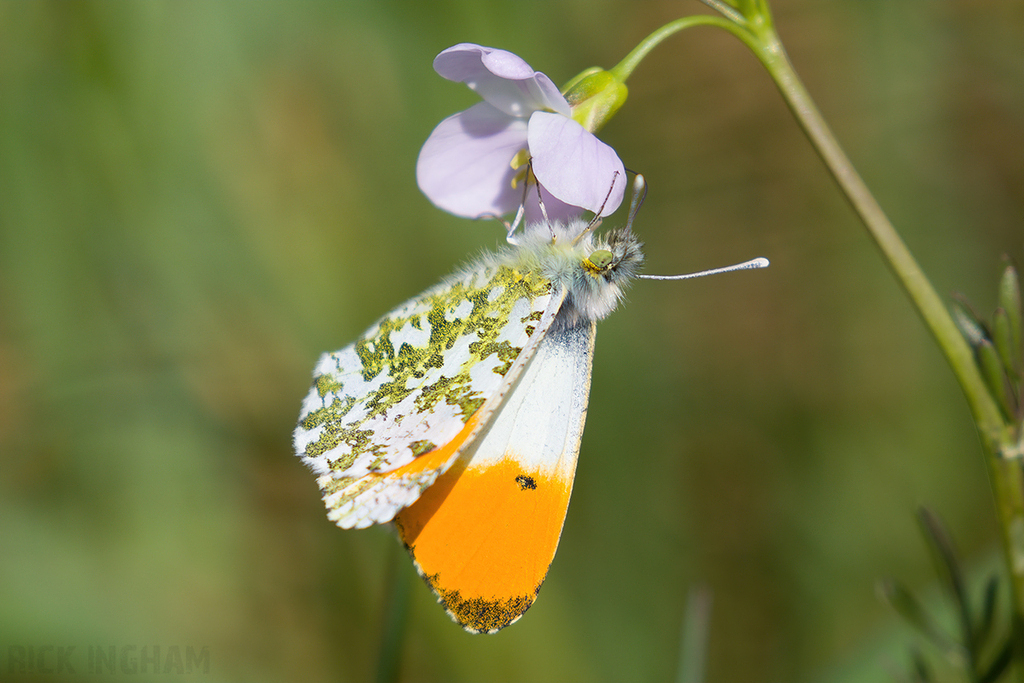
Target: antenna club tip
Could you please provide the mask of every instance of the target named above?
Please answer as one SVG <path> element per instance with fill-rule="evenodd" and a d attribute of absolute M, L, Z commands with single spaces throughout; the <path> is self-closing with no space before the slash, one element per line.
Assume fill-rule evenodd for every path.
<path fill-rule="evenodd" d="M 768 258 L 759 257 L 754 259 L 737 264 L 729 266 L 702 271 L 694 273 L 667 276 L 653 275 L 638 275 L 637 277 L 642 279 L 659 280 L 678 280 L 695 278 L 722 273 L 733 272 L 742 270 L 766 268 L 769 264 Z"/>

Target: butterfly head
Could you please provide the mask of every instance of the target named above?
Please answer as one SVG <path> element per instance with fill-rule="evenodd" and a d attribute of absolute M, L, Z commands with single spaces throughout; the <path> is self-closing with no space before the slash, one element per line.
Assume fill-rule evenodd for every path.
<path fill-rule="evenodd" d="M 588 255 L 583 258 L 580 264 L 586 273 L 595 278 L 602 278 L 608 282 L 627 281 L 635 277 L 644 257 L 641 248 L 641 244 L 629 227 L 609 232 L 603 243 L 595 240 Z"/>
<path fill-rule="evenodd" d="M 614 230 L 602 235 L 594 234 L 593 225 L 577 219 L 564 225 L 553 224 L 534 230 L 533 234 L 539 236 L 536 243 L 523 245 L 522 254 L 530 254 L 547 277 L 567 292 L 561 316 L 567 324 L 574 324 L 581 319 L 596 320 L 604 318 L 616 307 L 628 282 L 635 278 L 643 259 L 640 242 L 629 228 Z"/>
<path fill-rule="evenodd" d="M 604 318 L 616 307 L 628 282 L 636 278 L 644 257 L 641 249 L 642 245 L 631 230 L 632 224 L 646 191 L 646 185 L 642 175 L 637 175 L 634 182 L 634 190 L 626 225 L 602 235 L 595 233 L 601 222 L 601 210 L 589 223 L 579 218 L 564 223 L 545 220 L 526 227 L 524 238 L 516 243 L 520 248 L 518 255 L 537 264 L 546 276 L 565 291 L 566 295 L 559 316 L 563 324 L 574 325 L 581 320 L 594 321 Z"/>

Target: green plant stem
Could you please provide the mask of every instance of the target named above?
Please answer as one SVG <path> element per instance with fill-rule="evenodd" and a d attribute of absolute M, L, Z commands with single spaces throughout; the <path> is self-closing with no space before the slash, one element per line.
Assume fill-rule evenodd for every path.
<path fill-rule="evenodd" d="M 625 82 L 634 69 L 647 55 L 655 47 L 670 36 L 686 28 L 703 25 L 712 25 L 723 26 L 727 21 L 720 17 L 709 15 L 692 15 L 672 21 L 653 32 L 643 40 L 618 64 L 609 71 L 618 81 Z"/>
<path fill-rule="evenodd" d="M 836 140 L 796 73 L 768 17 L 761 16 L 743 26 L 730 21 L 719 24 L 747 44 L 767 69 L 803 130 L 863 222 L 942 350 L 965 394 L 985 448 L 1003 541 L 1013 597 L 1015 650 L 1018 657 L 1024 654 L 1024 524 L 1024 479 L 1021 472 L 1020 445 L 1003 419 L 978 369 L 973 352 L 955 324 L 946 307 Z M 1024 676 L 1024 667 L 1020 667 L 1019 674 Z"/>
<path fill-rule="evenodd" d="M 785 53 L 773 35 L 774 49 L 763 51 L 762 60 L 771 73 L 791 110 L 881 250 L 894 273 L 907 292 L 946 356 L 966 394 L 977 422 L 990 443 L 999 443 L 1002 436 L 1003 422 L 974 361 L 974 354 L 950 316 L 944 303 L 932 286 L 839 145 L 795 73 Z"/>
<path fill-rule="evenodd" d="M 770 30 L 766 48 L 758 51 L 758 56 L 768 69 L 796 118 L 884 255 L 891 269 L 909 296 L 939 345 L 964 391 L 987 451 L 1006 466 L 993 467 L 993 474 L 1001 482 L 1014 484 L 996 495 L 1001 504 L 1000 512 L 1008 530 L 1017 523 L 1024 537 L 1024 508 L 1018 461 L 1003 460 L 999 455 L 1005 448 L 1012 445 L 1007 428 L 976 365 L 973 352 L 960 332 L 942 301 L 837 142 L 794 70 L 774 31 Z M 1024 597 L 1024 538 L 1007 538 L 1016 549 L 1014 574 L 1020 593 Z M 1024 603 L 1018 597 L 1018 605 L 1024 613 Z"/>
<path fill-rule="evenodd" d="M 1024 474 L 1021 463 L 1024 459 L 1024 438 L 1005 422 L 980 372 L 971 348 L 955 324 L 946 307 L 836 140 L 795 71 L 774 28 L 767 0 L 699 0 L 721 14 L 689 16 L 670 22 L 648 36 L 610 72 L 623 82 L 651 50 L 666 38 L 685 28 L 702 25 L 719 27 L 731 33 L 747 45 L 767 69 L 798 122 L 882 252 L 892 271 L 905 290 L 944 354 L 963 390 L 979 432 L 989 469 L 1010 579 L 1014 616 L 1013 628 L 1015 657 L 1024 661 Z M 1024 682 L 1023 665 L 1018 667 L 1018 674 Z"/>
<path fill-rule="evenodd" d="M 681 641 L 679 670 L 677 674 L 677 683 L 699 683 L 706 680 L 706 665 L 712 601 L 712 593 L 709 587 L 701 585 L 692 587 L 689 592 L 683 624 Z"/>
<path fill-rule="evenodd" d="M 406 553 L 396 541 L 389 550 L 389 567 L 386 588 L 386 608 L 384 612 L 384 622 L 381 627 L 380 642 L 374 683 L 394 683 L 399 680 L 401 652 L 406 627 L 411 589 L 405 565 Z"/>

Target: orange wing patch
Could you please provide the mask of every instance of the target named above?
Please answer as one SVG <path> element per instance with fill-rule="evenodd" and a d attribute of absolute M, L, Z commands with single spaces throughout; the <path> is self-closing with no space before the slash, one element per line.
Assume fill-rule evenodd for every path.
<path fill-rule="evenodd" d="M 398 468 L 386 472 L 370 473 L 357 481 L 350 478 L 335 478 L 330 474 L 319 477 L 318 483 L 324 492 L 324 497 L 329 509 L 333 506 L 331 497 L 342 493 L 352 496 L 358 495 L 387 483 L 408 480 L 422 481 L 421 487 L 425 488 L 435 481 L 436 473 L 441 472 L 449 466 L 449 462 L 457 452 L 475 433 L 479 424 L 480 410 L 471 416 L 457 436 L 444 446 L 429 452 Z M 328 518 L 333 519 L 330 512 Z"/>
<path fill-rule="evenodd" d="M 541 470 L 525 471 L 515 453 L 506 453 L 501 460 L 487 465 L 467 468 L 461 459 L 424 492 L 418 501 L 395 516 L 396 525 L 418 568 L 451 616 L 468 631 L 493 633 L 517 620 L 532 604 L 545 577 L 557 547 L 572 488 L 572 479 Z"/>

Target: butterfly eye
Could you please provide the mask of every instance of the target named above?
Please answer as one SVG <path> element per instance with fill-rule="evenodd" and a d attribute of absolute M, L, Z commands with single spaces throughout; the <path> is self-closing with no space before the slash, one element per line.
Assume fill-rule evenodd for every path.
<path fill-rule="evenodd" d="M 602 249 L 594 251 L 583 263 L 584 267 L 595 272 L 601 272 L 607 269 L 612 263 L 614 259 L 612 252 Z"/>

